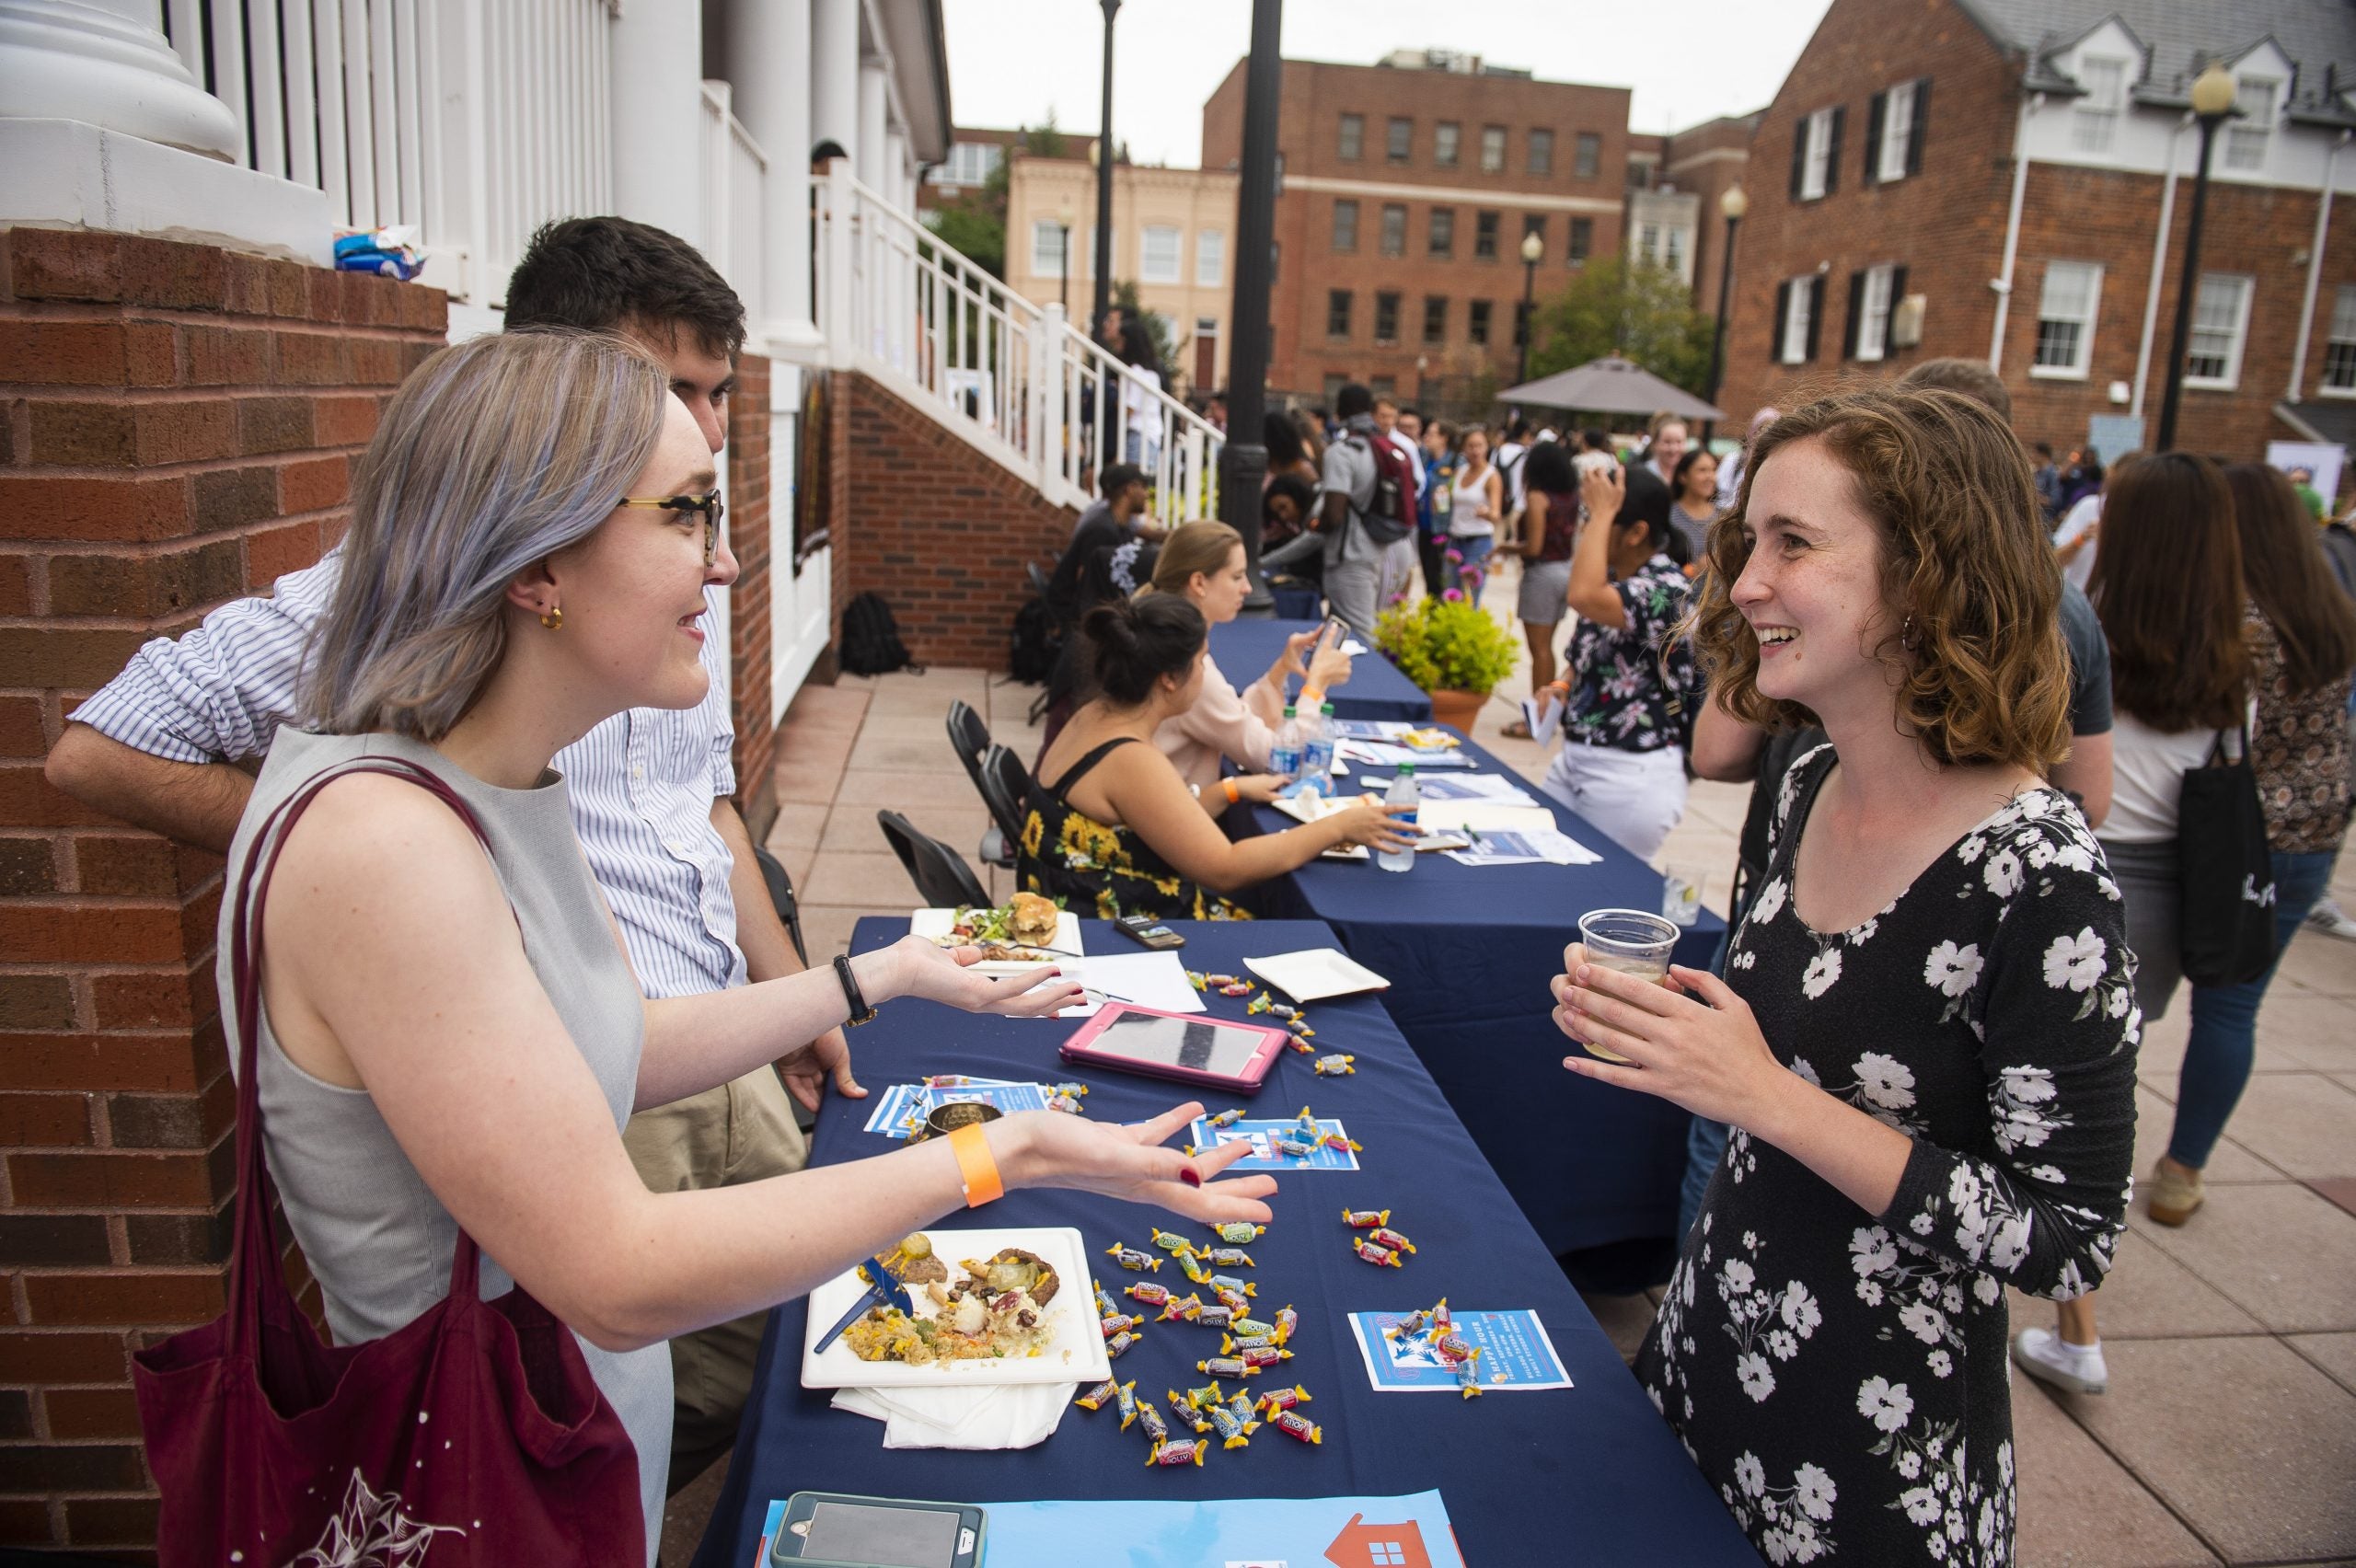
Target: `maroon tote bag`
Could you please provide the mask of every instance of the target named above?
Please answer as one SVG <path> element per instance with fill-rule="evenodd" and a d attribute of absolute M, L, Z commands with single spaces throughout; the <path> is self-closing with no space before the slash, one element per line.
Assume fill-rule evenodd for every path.
<path fill-rule="evenodd" d="M 645 1568 L 646 1539 L 635 1450 L 621 1421 L 597 1388 L 572 1332 L 519 1286 L 492 1302 L 479 1299 L 478 1246 L 460 1231 L 446 1297 L 385 1339 L 337 1348 L 325 1344 L 297 1307 L 281 1272 L 270 1216 L 275 1195 L 265 1162 L 257 1076 L 260 1009 L 260 961 L 266 889 L 284 836 L 326 782 L 351 771 L 403 777 L 446 801 L 481 840 L 482 829 L 462 799 L 429 772 L 389 758 L 325 769 L 283 803 L 253 841 L 235 891 L 231 973 L 238 1022 L 237 1198 L 226 1313 L 134 1356 L 134 1382 L 150 1466 L 160 1488 L 159 1562 L 286 1568 L 502 1568 L 505 1564 L 580 1563 Z"/>

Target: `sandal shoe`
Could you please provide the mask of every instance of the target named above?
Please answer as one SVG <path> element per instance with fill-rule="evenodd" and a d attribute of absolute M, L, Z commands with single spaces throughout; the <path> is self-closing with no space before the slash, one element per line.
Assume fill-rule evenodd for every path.
<path fill-rule="evenodd" d="M 2162 1161 L 2155 1169 L 2147 1198 L 2147 1211 L 2152 1221 L 2173 1228 L 2182 1226 L 2206 1200 L 2202 1175 L 2197 1170 L 2185 1174 L 2167 1161 Z"/>

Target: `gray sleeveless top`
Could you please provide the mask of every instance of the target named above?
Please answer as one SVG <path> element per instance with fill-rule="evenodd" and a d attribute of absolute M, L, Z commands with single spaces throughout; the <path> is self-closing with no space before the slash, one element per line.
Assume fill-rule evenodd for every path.
<path fill-rule="evenodd" d="M 416 763 L 447 783 L 475 812 L 491 844 L 494 868 L 518 919 L 530 965 L 606 1095 L 618 1134 L 632 1109 L 643 1039 L 642 998 L 578 846 L 563 782 L 553 774 L 533 790 L 502 790 L 478 780 L 425 744 L 394 735 L 318 735 L 280 728 L 229 852 L 233 878 L 259 825 L 276 806 L 326 767 L 368 755 Z M 457 1228 L 396 1141 L 366 1091 L 328 1084 L 287 1058 L 264 1015 L 257 1067 L 269 1163 L 293 1231 L 321 1286 L 329 1330 L 341 1344 L 381 1338 L 410 1321 L 446 1294 Z M 655 1559 L 664 1516 L 673 1411 L 672 1366 L 666 1343 L 618 1355 L 579 1342 L 595 1381 L 626 1426 L 637 1449 L 650 1565 Z M 217 976 L 225 1020 L 234 1024 L 234 987 L 229 968 L 231 900 L 224 898 Z M 480 1294 L 493 1298 L 513 1287 L 513 1278 L 486 1250 L 481 1262 Z"/>

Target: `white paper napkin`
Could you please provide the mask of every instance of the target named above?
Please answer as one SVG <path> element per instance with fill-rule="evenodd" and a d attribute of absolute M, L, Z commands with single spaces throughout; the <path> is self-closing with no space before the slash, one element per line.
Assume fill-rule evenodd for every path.
<path fill-rule="evenodd" d="M 1026 1384 L 1004 1386 L 884 1389 L 845 1387 L 834 1395 L 833 1407 L 885 1422 L 884 1448 L 1019 1449 L 1037 1445 L 1053 1434 L 1078 1390 L 1079 1384 Z"/>

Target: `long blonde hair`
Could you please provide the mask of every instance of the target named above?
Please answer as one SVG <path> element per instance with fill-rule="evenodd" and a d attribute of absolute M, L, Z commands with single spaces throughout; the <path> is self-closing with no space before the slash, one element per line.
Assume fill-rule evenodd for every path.
<path fill-rule="evenodd" d="M 1229 525 L 1214 521 L 1200 521 L 1183 525 L 1169 535 L 1161 548 L 1149 587 L 1156 592 L 1183 595 L 1193 575 L 1198 572 L 1210 577 L 1224 569 L 1231 551 L 1242 544 L 1242 536 Z"/>

